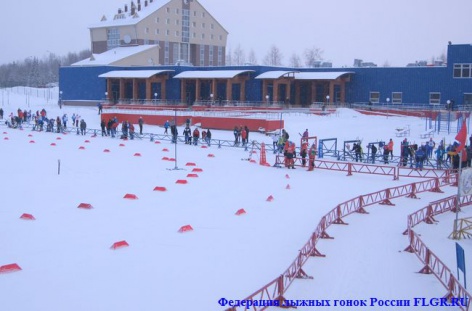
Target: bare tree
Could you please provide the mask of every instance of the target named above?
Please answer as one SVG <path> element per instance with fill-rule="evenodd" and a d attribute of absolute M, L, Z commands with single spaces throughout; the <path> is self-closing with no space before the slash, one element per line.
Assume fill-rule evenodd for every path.
<path fill-rule="evenodd" d="M 277 46 L 273 45 L 272 46 L 266 55 L 264 59 L 264 65 L 271 66 L 282 66 L 282 62 L 283 56 L 280 50 Z"/>
<path fill-rule="evenodd" d="M 229 66 L 233 65 L 232 58 L 232 53 L 231 48 L 228 48 L 225 61 L 225 65 L 228 66 Z"/>
<path fill-rule="evenodd" d="M 245 53 L 243 49 L 242 49 L 240 45 L 238 45 L 234 51 L 233 53 L 233 57 L 234 65 L 238 65 L 238 66 L 242 65 L 246 62 L 245 59 Z"/>
<path fill-rule="evenodd" d="M 295 53 L 294 52 L 290 58 L 289 63 L 290 68 L 291 67 L 298 68 L 302 67 L 301 62 L 301 60 L 298 54 Z"/>
<path fill-rule="evenodd" d="M 305 65 L 308 67 L 316 67 L 317 63 L 322 60 L 323 60 L 322 53 L 323 55 L 323 51 L 315 46 L 311 48 L 305 50 L 304 54 L 305 60 Z"/>
<path fill-rule="evenodd" d="M 251 51 L 249 53 L 248 58 L 248 62 L 253 65 L 257 65 L 258 62 L 257 59 L 256 55 L 253 49 L 251 49 Z"/>

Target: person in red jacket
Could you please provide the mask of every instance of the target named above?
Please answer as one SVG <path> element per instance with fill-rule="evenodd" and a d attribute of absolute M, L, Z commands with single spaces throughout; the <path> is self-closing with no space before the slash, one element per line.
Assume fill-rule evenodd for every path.
<path fill-rule="evenodd" d="M 247 130 L 246 132 L 245 128 L 241 128 L 241 137 L 242 145 L 245 146 L 247 142 Z"/>
<path fill-rule="evenodd" d="M 198 128 L 196 127 L 193 132 L 193 143 L 194 145 L 198 145 L 198 141 L 200 134 Z"/>

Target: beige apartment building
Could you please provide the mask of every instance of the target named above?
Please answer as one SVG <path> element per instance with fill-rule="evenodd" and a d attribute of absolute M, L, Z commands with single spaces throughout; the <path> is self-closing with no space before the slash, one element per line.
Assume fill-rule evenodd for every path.
<path fill-rule="evenodd" d="M 90 26 L 91 46 L 92 54 L 100 54 L 120 47 L 150 45 L 158 46 L 158 52 L 152 57 L 147 54 L 143 54 L 142 59 L 133 60 L 133 65 L 186 65 L 190 63 L 196 66 L 225 66 L 226 45 L 228 33 L 214 17 L 196 0 L 135 0 L 118 9 L 115 14 L 103 16 L 100 22 Z"/>

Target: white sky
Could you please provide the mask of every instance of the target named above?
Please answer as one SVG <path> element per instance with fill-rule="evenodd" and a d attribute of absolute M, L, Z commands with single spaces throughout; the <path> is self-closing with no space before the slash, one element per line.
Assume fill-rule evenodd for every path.
<path fill-rule="evenodd" d="M 233 49 L 239 45 L 248 53 L 253 48 L 260 63 L 271 46 L 275 45 L 282 50 L 285 65 L 294 52 L 301 56 L 305 49 L 315 46 L 323 50 L 325 60 L 332 61 L 334 66 L 352 65 L 355 58 L 374 62 L 381 66 L 387 62 L 392 66 L 402 66 L 417 60 L 429 60 L 446 52 L 448 40 L 454 43 L 471 43 L 472 20 L 470 14 L 472 3 L 468 0 L 456 0 L 448 2 L 436 0 L 425 0 L 409 1 L 405 0 L 389 1 L 364 0 L 356 1 L 344 0 L 334 1 L 293 0 L 285 3 L 268 0 L 253 1 L 249 0 L 230 1 L 212 0 L 200 0 L 201 4 L 222 24 L 229 33 L 228 47 Z M 88 26 L 99 21 L 102 15 L 112 13 L 125 6 L 126 1 L 108 0 L 95 1 L 91 0 L 72 1 L 44 0 L 40 2 L 18 0 L 9 2 L 8 10 L 4 11 L 1 21 L 3 29 L 10 30 L 0 32 L 0 42 L 3 42 L 0 57 L 0 64 L 24 59 L 30 56 L 43 57 L 50 52 L 60 55 L 89 48 L 90 44 Z"/>

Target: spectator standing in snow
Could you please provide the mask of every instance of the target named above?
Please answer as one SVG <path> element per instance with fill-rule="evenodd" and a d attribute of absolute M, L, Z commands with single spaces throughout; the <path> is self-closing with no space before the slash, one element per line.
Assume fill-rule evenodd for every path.
<path fill-rule="evenodd" d="M 375 159 L 377 151 L 377 148 L 374 143 L 373 145 L 372 143 L 371 147 L 372 159 L 372 163 L 375 164 Z"/>
<path fill-rule="evenodd" d="M 102 119 L 100 124 L 101 128 L 101 130 L 102 132 L 101 131 L 102 136 L 107 136 L 106 127 L 106 123 L 104 119 Z"/>
<path fill-rule="evenodd" d="M 212 136 L 210 129 L 207 129 L 206 141 L 209 147 L 211 144 L 211 134 Z"/>
<path fill-rule="evenodd" d="M 81 135 L 85 135 L 87 126 L 85 121 L 84 120 L 83 118 L 80 122 L 80 127 Z"/>
<path fill-rule="evenodd" d="M 167 119 L 166 122 L 164 124 L 165 131 L 164 134 L 168 134 L 168 129 L 170 125 L 169 121 Z M 171 130 L 171 135 L 172 133 L 172 128 Z"/>
<path fill-rule="evenodd" d="M 190 146 L 191 142 L 191 131 L 190 127 L 186 125 L 186 126 L 183 132 L 185 141 L 185 144 L 189 144 Z"/>
<path fill-rule="evenodd" d="M 143 124 L 144 122 L 142 117 L 140 117 L 138 121 L 138 122 L 140 133 L 140 135 L 144 134 L 142 133 L 143 129 Z"/>

